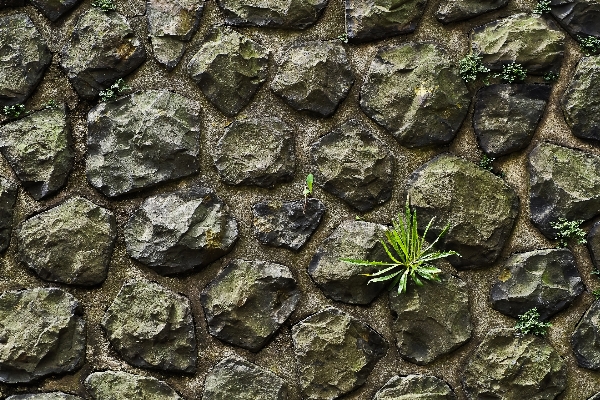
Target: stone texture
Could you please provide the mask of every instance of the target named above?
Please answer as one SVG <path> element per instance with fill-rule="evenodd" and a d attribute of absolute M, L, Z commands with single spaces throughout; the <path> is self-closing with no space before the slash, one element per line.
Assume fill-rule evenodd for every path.
<path fill-rule="evenodd" d="M 551 0 L 551 14 L 566 31 L 575 38 L 578 36 L 600 36 L 600 3 L 595 0 Z"/>
<path fill-rule="evenodd" d="M 508 0 L 488 0 L 484 1 L 478 0 L 444 0 L 441 3 L 436 13 L 436 18 L 445 24 L 465 20 L 478 16 L 487 12 L 499 9 L 506 6 L 508 4 Z"/>
<path fill-rule="evenodd" d="M 381 141 L 374 136 L 358 120 L 349 120 L 311 145 L 310 152 L 313 164 L 316 168 L 314 172 L 314 180 L 315 184 L 339 198 L 354 208 L 362 212 L 370 211 L 377 206 L 383 204 L 391 198 L 393 182 L 394 160 L 392 154 Z"/>
<path fill-rule="evenodd" d="M 551 85 L 525 84 L 499 84 L 484 87 L 477 92 L 474 109 L 473 124 L 478 142 L 483 151 L 491 157 L 500 157 L 526 148 L 529 144 L 543 115 L 551 93 Z"/>
<path fill-rule="evenodd" d="M 118 79 L 124 77 L 136 69 L 145 62 L 146 53 L 142 40 L 135 36 L 134 32 L 125 17 L 115 12 L 105 12 L 93 6 L 91 9 L 80 16 L 74 29 L 61 52 L 61 65 L 79 96 L 87 100 L 94 100 L 101 91 L 109 87 Z"/>
<path fill-rule="evenodd" d="M 290 127 L 277 117 L 265 117 L 237 120 L 227 127 L 224 134 L 218 142 L 213 154 L 214 162 L 220 177 L 225 183 L 233 185 L 253 185 L 270 188 L 279 183 L 287 182 L 293 179 L 296 164 L 294 150 L 294 134 Z"/>
<path fill-rule="evenodd" d="M 288 391 L 286 383 L 278 376 L 268 370 L 236 357 L 229 357 L 220 361 L 209 373 L 205 381 L 202 400 L 227 400 L 231 399 L 240 400 L 288 400 Z"/>
<path fill-rule="evenodd" d="M 14 395 L 9 397 L 5 400 L 82 400 L 82 398 L 77 396 L 72 395 L 61 392 L 49 392 L 47 393 L 28 394 L 20 395 Z"/>
<path fill-rule="evenodd" d="M 282 60 L 278 62 L 277 71 L 271 83 L 271 89 L 289 105 L 297 111 L 307 111 L 324 117 L 333 115 L 339 105 L 346 97 L 354 81 L 354 77 L 343 45 L 338 41 L 313 41 L 291 46 L 285 53 Z"/>
<path fill-rule="evenodd" d="M 94 400 L 183 400 L 169 385 L 152 377 L 141 376 L 119 371 L 94 372 L 86 378 L 84 382 L 86 388 Z"/>
<path fill-rule="evenodd" d="M 9 163 L 24 187 L 33 198 L 38 200 L 58 192 L 66 183 L 74 161 L 74 153 L 72 149 L 72 142 L 70 125 L 67 119 L 65 105 L 54 108 L 48 108 L 31 114 L 23 118 L 0 127 L 0 152 Z"/>
<path fill-rule="evenodd" d="M 238 226 L 227 205 L 209 188 L 199 186 L 172 193 L 165 193 L 147 198 L 133 214 L 125 227 L 125 241 L 128 255 L 149 266 L 159 273 L 165 275 L 193 271 L 206 266 L 231 251 L 238 237 Z"/>
<path fill-rule="evenodd" d="M 569 85 L 563 96 L 561 104 L 565 120 L 571 129 L 572 134 L 580 138 L 587 139 L 600 140 L 600 57 L 583 57 L 580 61 Z"/>
<path fill-rule="evenodd" d="M 422 400 L 456 400 L 455 394 L 446 382 L 434 376 L 416 375 L 400 376 L 396 375 L 387 382 L 375 395 L 374 400 L 413 400 L 417 399 Z"/>
<path fill-rule="evenodd" d="M 553 347 L 544 339 L 536 335 L 516 336 L 513 329 L 493 329 L 488 332 L 483 340 L 469 358 L 463 375 L 463 385 L 468 399 L 481 399 L 492 396 L 494 399 L 503 400 L 521 399 L 552 400 L 565 389 L 567 377 L 566 365 L 563 360 Z"/>
<path fill-rule="evenodd" d="M 227 116 L 232 117 L 236 115 L 248 104 L 267 77 L 267 70 L 269 53 L 263 46 L 246 36 L 227 28 L 216 28 L 189 62 L 187 72 L 190 77 L 199 87 L 211 103 L 221 112 Z"/>
<path fill-rule="evenodd" d="M 0 0 L 0 9 L 2 8 L 15 7 L 24 6 L 25 4 L 25 0 Z"/>
<path fill-rule="evenodd" d="M 31 3 L 43 13 L 46 17 L 52 21 L 55 21 L 75 7 L 81 0 L 31 0 Z"/>
<path fill-rule="evenodd" d="M 86 172 L 89 183 L 108 197 L 112 197 L 154 186 L 160 183 L 191 175 L 199 170 L 199 135 L 200 123 L 197 107 L 192 101 L 178 94 L 163 90 L 149 90 L 135 93 L 111 102 L 99 104 L 88 113 L 88 131 Z"/>
<path fill-rule="evenodd" d="M 588 399 L 589 400 L 600 400 L 600 392 L 596 394 Z"/>
<path fill-rule="evenodd" d="M 440 240 L 438 248 L 457 251 L 462 257 L 451 256 L 447 259 L 458 269 L 487 267 L 497 260 L 513 229 L 519 208 L 519 199 L 514 190 L 499 177 L 465 160 L 449 154 L 442 154 L 421 166 L 410 176 L 407 185 L 407 193 L 413 206 L 417 211 L 421 223 L 419 227 L 421 233 L 429 221 L 435 217 L 427 238 L 433 241 L 446 225 L 451 224 L 447 234 Z"/>
<path fill-rule="evenodd" d="M 411 43 L 398 46 L 386 47 L 378 51 L 370 66 L 360 92 L 360 106 L 367 115 L 390 132 L 401 145 L 411 148 L 449 143 L 455 136 L 468 112 L 471 97 L 464 82 L 460 76 L 455 62 L 451 61 L 443 50 L 433 43 Z"/>
<path fill-rule="evenodd" d="M 209 333 L 223 341 L 256 352 L 266 345 L 294 310 L 300 298 L 301 293 L 297 288 L 296 282 L 289 269 L 285 266 L 264 261 L 254 261 L 237 259 L 229 262 L 202 292 L 200 298 L 208 326 Z"/>
<path fill-rule="evenodd" d="M 0 252 L 4 251 L 8 248 L 12 234 L 13 222 L 14 206 L 17 198 L 18 190 L 17 186 L 12 182 L 0 176 Z"/>
<path fill-rule="evenodd" d="M 86 345 L 85 324 L 83 317 L 83 310 L 79 303 L 72 295 L 58 288 L 37 288 L 27 290 L 3 292 L 0 296 L 0 336 L 2 343 L 0 347 L 0 382 L 9 383 L 28 383 L 49 375 L 60 374 L 77 370 L 84 362 Z"/>
<path fill-rule="evenodd" d="M 600 302 L 596 301 L 589 308 L 578 323 L 571 337 L 571 344 L 575 358 L 579 366 L 585 368 L 598 371 L 600 368 Z"/>
<path fill-rule="evenodd" d="M 294 29 L 304 29 L 314 24 L 319 18 L 323 10 L 327 4 L 329 0 L 271 0 L 267 1 L 259 0 L 216 0 L 224 15 L 226 23 L 230 25 L 268 27 Z"/>
<path fill-rule="evenodd" d="M 20 261 L 36 272 L 40 278 L 54 282 L 88 286 L 100 284 L 106 279 L 116 237 L 116 220 L 112 212 L 80 197 L 73 197 L 58 206 L 29 218 L 20 225 L 16 233 L 18 244 L 18 256 Z"/>
<path fill-rule="evenodd" d="M 36 27 L 28 16 L 24 14 L 7 15 L 0 18 L 0 47 L 2 51 L 0 59 L 0 107 L 8 106 L 23 103 L 33 92 L 42 78 L 47 67 L 51 63 L 52 55 L 48 47 L 39 33 Z"/>
<path fill-rule="evenodd" d="M 590 254 L 591 260 L 596 270 L 600 270 L 600 221 L 594 224 L 590 230 L 587 236 L 587 246 Z"/>

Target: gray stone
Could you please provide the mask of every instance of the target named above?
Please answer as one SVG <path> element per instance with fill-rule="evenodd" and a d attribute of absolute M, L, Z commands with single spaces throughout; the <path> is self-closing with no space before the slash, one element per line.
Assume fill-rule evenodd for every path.
<path fill-rule="evenodd" d="M 295 309 L 301 295 L 294 278 L 287 266 L 263 261 L 253 261 L 237 259 L 229 262 L 202 292 L 200 298 L 210 334 L 228 343 L 256 352 L 267 344 Z"/>
<path fill-rule="evenodd" d="M 232 117 L 238 114 L 245 106 L 249 104 L 257 90 L 267 78 L 268 60 L 269 53 L 263 46 L 246 36 L 227 28 L 217 28 L 207 39 L 190 61 L 187 67 L 187 73 L 198 86 L 211 103 L 220 111 L 227 116 Z"/>
<path fill-rule="evenodd" d="M 573 135 L 585 139 L 600 140 L 600 57 L 584 57 L 580 61 L 570 83 L 563 96 L 561 104 L 565 120 L 571 129 Z"/>
<path fill-rule="evenodd" d="M 297 251 L 307 242 L 319 225 L 326 209 L 325 205 L 318 199 L 309 198 L 307 201 L 303 200 L 285 202 L 265 201 L 252 205 L 254 234 L 261 243 L 276 247 L 281 247 Z"/>
<path fill-rule="evenodd" d="M 600 221 L 594 224 L 590 230 L 587 236 L 587 245 L 590 255 L 592 262 L 596 270 L 600 271 Z"/>
<path fill-rule="evenodd" d="M 270 371 L 236 357 L 229 357 L 220 361 L 209 373 L 205 381 L 202 400 L 288 400 L 288 389 L 286 384 L 281 378 Z"/>
<path fill-rule="evenodd" d="M 0 150 L 9 163 L 24 187 L 33 198 L 38 200 L 58 192 L 66 183 L 74 161 L 74 153 L 72 147 L 71 129 L 66 114 L 65 105 L 54 108 L 48 108 L 31 114 L 23 118 L 0 127 Z"/>
<path fill-rule="evenodd" d="M 589 308 L 578 323 L 571 337 L 571 343 L 574 354 L 578 364 L 581 367 L 597 371 L 600 370 L 600 302 L 596 301 Z"/>
<path fill-rule="evenodd" d="M 445 52 L 433 43 L 408 43 L 399 46 L 385 47 L 378 52 L 370 66 L 360 92 L 360 106 L 367 115 L 390 132 L 401 145 L 411 148 L 449 143 L 455 136 L 468 112 L 471 99 L 466 86 L 459 73 L 456 63 L 450 60 Z"/>
<path fill-rule="evenodd" d="M 354 77 L 343 45 L 338 41 L 312 41 L 291 46 L 278 64 L 277 71 L 271 83 L 271 89 L 289 105 L 297 111 L 308 111 L 319 116 L 331 116 L 346 97 L 354 81 Z"/>
<path fill-rule="evenodd" d="M 86 388 L 94 400 L 182 400 L 182 398 L 166 383 L 155 378 L 114 371 L 94 372 L 86 378 L 84 382 Z"/>
<path fill-rule="evenodd" d="M 122 78 L 132 72 L 145 62 L 146 53 L 142 40 L 136 37 L 125 17 L 113 11 L 105 12 L 93 6 L 91 9 L 80 16 L 67 42 L 61 52 L 61 65 L 79 96 L 86 100 L 95 100 L 101 91 L 111 86 L 117 79 Z"/>
<path fill-rule="evenodd" d="M 413 400 L 417 399 L 422 400 L 455 400 L 456 396 L 448 384 L 444 381 L 434 376 L 420 375 L 410 375 L 401 377 L 396 375 L 387 382 L 375 395 L 374 400 Z"/>
<path fill-rule="evenodd" d="M 293 132 L 287 124 L 275 117 L 261 117 L 257 118 L 238 120 L 227 127 L 213 152 L 214 162 L 220 177 L 225 183 L 233 185 L 253 185 L 271 188 L 276 184 L 291 181 L 295 171 L 294 136 Z"/>
<path fill-rule="evenodd" d="M 267 27 L 297 29 L 304 29 L 312 25 L 317 21 L 329 0 L 271 0 L 267 1 L 259 0 L 216 0 L 224 15 L 226 23 L 230 25 Z"/>
<path fill-rule="evenodd" d="M 75 7 L 81 0 L 31 0 L 31 3 L 41 11 L 46 17 L 52 21 L 55 21 Z"/>
<path fill-rule="evenodd" d="M 316 168 L 314 175 L 315 184 L 344 201 L 354 208 L 362 212 L 369 211 L 391 199 L 393 183 L 394 159 L 387 147 L 359 122 L 355 120 L 349 120 L 312 144 L 310 151 L 313 164 Z"/>
<path fill-rule="evenodd" d="M 47 393 L 28 394 L 20 395 L 14 395 L 7 398 L 6 400 L 82 400 L 82 398 L 77 396 L 72 395 L 61 392 L 49 392 Z"/>
<path fill-rule="evenodd" d="M 492 157 L 500 157 L 526 148 L 530 142 L 542 117 L 551 93 L 551 85 L 525 84 L 499 84 L 484 87 L 477 92 L 474 109 L 473 124 L 478 143 L 484 152 Z"/>
<path fill-rule="evenodd" d="M 465 20 L 478 16 L 487 12 L 499 9 L 506 6 L 508 4 L 508 0 L 488 0 L 484 1 L 478 0 L 446 0 L 441 2 L 440 6 L 436 13 L 436 18 L 445 24 Z"/>
<path fill-rule="evenodd" d="M 489 266 L 497 260 L 512 231 L 519 209 L 519 199 L 515 191 L 500 178 L 489 172 L 465 160 L 449 154 L 442 154 L 418 168 L 409 178 L 407 185 L 407 191 L 411 204 L 418 213 L 420 224 L 419 229 L 421 233 L 429 221 L 435 217 L 427 238 L 433 241 L 446 225 L 450 225 L 448 232 L 438 243 L 440 249 L 457 251 L 462 257 L 451 256 L 447 259 L 457 268 L 462 269 Z"/>
<path fill-rule="evenodd" d="M 0 0 L 0 9 L 2 8 L 15 7 L 24 6 L 25 4 L 25 0 Z"/>
<path fill-rule="evenodd" d="M 0 337 L 2 344 L 0 348 L 0 381 L 6 383 L 28 383 L 47 376 L 74 371 L 81 367 L 84 361 L 86 346 L 85 325 L 82 308 L 79 303 L 72 295 L 58 288 L 36 288 L 27 290 L 3 292 L 0 296 Z"/>
<path fill-rule="evenodd" d="M 13 222 L 14 206 L 17 198 L 18 190 L 17 186 L 12 182 L 0 176 L 0 252 L 4 251 L 8 248 L 12 234 Z"/>
<path fill-rule="evenodd" d="M 593 36 L 600 37 L 600 3 L 596 0 L 551 0 L 551 14 L 566 31 L 575 38 L 578 36 Z"/>
<path fill-rule="evenodd" d="M 15 14 L 6 16 L 0 18 L 0 48 L 2 52 L 0 59 L 0 107 L 8 106 L 23 103 L 33 92 L 41 80 L 45 71 L 52 59 L 52 54 L 30 18 L 24 14 Z"/>
<path fill-rule="evenodd" d="M 326 296 L 334 300 L 352 304 L 368 304 L 378 296 L 386 285 L 386 282 L 368 283 L 371 278 L 363 275 L 376 272 L 377 268 L 356 265 L 341 261 L 342 258 L 358 259 L 374 261 L 389 261 L 388 257 L 380 242 L 385 236 L 386 226 L 363 221 L 343 221 L 335 230 L 320 246 L 310 262 L 308 272 L 313 280 Z"/>
<path fill-rule="evenodd" d="M 471 355 L 467 362 L 463 375 L 463 386 L 469 399 L 480 399 L 491 398 L 501 400 L 525 399 L 532 400 L 552 400 L 565 389 L 567 382 L 567 368 L 563 360 L 554 348 L 544 339 L 536 335 L 517 336 L 513 329 L 493 329 L 488 332 L 483 340 Z"/>
<path fill-rule="evenodd" d="M 588 399 L 589 400 L 600 400 L 600 392 L 596 394 Z"/>
<path fill-rule="evenodd" d="M 238 225 L 228 208 L 215 193 L 212 189 L 201 187 L 194 187 L 190 189 L 171 193 L 165 193 L 147 198 L 133 214 L 126 225 L 124 234 L 127 251 L 130 256 L 152 268 L 159 273 L 165 275 L 193 271 L 208 265 L 231 251 L 238 237 Z"/>
<path fill-rule="evenodd" d="M 189 301 L 187 298 L 152 282 L 144 281 L 131 281 L 124 284 L 114 300 L 106 311 L 102 320 L 102 325 L 111 344 L 120 356 L 134 366 L 159 370 L 190 373 L 195 372 L 197 355 L 195 329 Z"/>
<path fill-rule="evenodd" d="M 19 260 L 36 272 L 40 278 L 54 282 L 88 286 L 100 284 L 106 279 L 116 237 L 116 221 L 112 212 L 80 197 L 73 197 L 58 206 L 27 219 L 17 229 L 18 254 Z"/>
<path fill-rule="evenodd" d="M 199 168 L 198 158 L 200 147 L 199 133 L 200 127 L 199 113 L 195 103 L 181 95 L 164 90 L 150 90 L 134 93 L 111 102 L 99 104 L 88 113 L 88 133 L 86 170 L 87 178 L 90 184 L 107 196 L 112 197 L 154 186 L 160 183 L 191 175 L 197 172 Z"/>

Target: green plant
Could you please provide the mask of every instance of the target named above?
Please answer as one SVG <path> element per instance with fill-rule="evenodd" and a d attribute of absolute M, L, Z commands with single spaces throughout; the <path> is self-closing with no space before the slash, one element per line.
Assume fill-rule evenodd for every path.
<path fill-rule="evenodd" d="M 5 106 L 2 110 L 2 114 L 11 119 L 15 119 L 20 117 L 22 116 L 26 113 L 24 104 L 17 104 L 15 105 L 9 106 Z"/>
<path fill-rule="evenodd" d="M 308 197 L 312 197 L 313 191 L 313 187 L 314 177 L 312 173 L 309 173 L 306 178 L 305 185 L 303 192 L 303 194 L 305 198 L 304 208 L 306 208 Z"/>
<path fill-rule="evenodd" d="M 479 165 L 482 169 L 489 170 L 487 171 L 493 172 L 493 161 L 496 159 L 490 157 L 485 154 L 483 154 L 480 160 Z"/>
<path fill-rule="evenodd" d="M 470 54 L 462 58 L 459 62 L 459 68 L 460 74 L 462 78 L 465 82 L 470 82 L 475 81 L 480 74 L 487 74 L 490 70 L 482 64 L 482 58 L 479 56 L 474 54 Z"/>
<path fill-rule="evenodd" d="M 106 12 L 115 10 L 116 9 L 116 5 L 114 4 L 113 0 L 95 0 L 90 4 L 94 7 L 100 8 L 101 10 Z"/>
<path fill-rule="evenodd" d="M 337 35 L 337 39 L 344 43 L 348 43 L 348 37 L 346 33 L 345 33 L 343 34 L 342 34 L 338 36 Z"/>
<path fill-rule="evenodd" d="M 48 101 L 45 106 L 45 109 L 53 109 L 58 107 L 58 103 L 53 99 L 52 99 Z"/>
<path fill-rule="evenodd" d="M 583 53 L 588 56 L 593 55 L 600 53 L 600 39 L 593 36 L 583 37 L 578 34 L 577 39 L 580 45 L 580 47 Z"/>
<path fill-rule="evenodd" d="M 533 308 L 521 315 L 520 315 L 517 323 L 515 326 L 515 330 L 521 335 L 532 334 L 540 336 L 546 336 L 548 328 L 553 324 L 546 322 L 540 321 L 540 315 L 536 308 Z"/>
<path fill-rule="evenodd" d="M 554 72 L 550 71 L 552 72 L 548 72 L 543 75 L 543 79 L 548 82 L 550 82 L 557 81 L 559 77 L 559 73 Z"/>
<path fill-rule="evenodd" d="M 551 1 L 549 0 L 539 0 L 536 6 L 533 11 L 533 13 L 538 14 L 542 14 L 547 13 L 551 11 Z"/>
<path fill-rule="evenodd" d="M 583 244 L 587 243 L 586 236 L 585 238 L 586 233 L 580 227 L 584 220 L 575 220 L 571 221 L 561 217 L 556 221 L 550 223 L 550 226 L 557 231 L 555 239 L 559 241 L 559 247 L 567 247 L 569 240 L 576 239 L 578 244 Z"/>
<path fill-rule="evenodd" d="M 494 75 L 494 77 L 499 77 L 503 81 L 507 83 L 519 82 L 525 80 L 527 75 L 527 71 L 521 64 L 513 62 L 514 63 L 508 64 L 503 66 L 502 72 Z"/>
<path fill-rule="evenodd" d="M 123 94 L 127 91 L 131 89 L 121 77 L 107 89 L 100 92 L 99 94 L 102 101 L 105 102 L 113 100 L 117 97 Z"/>
<path fill-rule="evenodd" d="M 600 300 L 600 289 L 596 289 L 592 291 L 592 293 L 595 297 L 596 300 Z"/>

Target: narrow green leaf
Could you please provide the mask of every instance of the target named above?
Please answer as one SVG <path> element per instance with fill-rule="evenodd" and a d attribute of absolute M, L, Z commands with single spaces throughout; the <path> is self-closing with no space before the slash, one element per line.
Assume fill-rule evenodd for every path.
<path fill-rule="evenodd" d="M 306 185 L 310 194 L 314 193 L 313 192 L 313 187 L 314 177 L 312 173 L 309 173 L 307 176 L 306 181 Z"/>

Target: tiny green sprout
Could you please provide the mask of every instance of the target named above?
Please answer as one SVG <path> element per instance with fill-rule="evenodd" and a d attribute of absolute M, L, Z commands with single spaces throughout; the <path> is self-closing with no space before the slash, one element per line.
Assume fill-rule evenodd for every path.
<path fill-rule="evenodd" d="M 591 275 L 599 275 L 600 277 L 600 270 L 595 269 L 595 271 L 594 269 L 591 273 Z"/>
<path fill-rule="evenodd" d="M 127 91 L 131 89 L 121 77 L 111 85 L 108 89 L 104 90 L 99 93 L 100 97 L 103 102 L 111 101 L 115 99 L 119 96 L 123 94 Z"/>
<path fill-rule="evenodd" d="M 580 227 L 584 220 L 576 220 L 570 221 L 565 218 L 561 217 L 556 221 L 550 223 L 550 226 L 557 231 L 555 239 L 559 241 L 559 247 L 567 247 L 569 241 L 576 239 L 578 244 L 583 244 L 587 243 L 586 236 L 585 238 L 586 233 Z"/>
<path fill-rule="evenodd" d="M 596 300 L 600 300 L 600 289 L 596 289 L 592 291 L 592 296 L 593 294 Z"/>
<path fill-rule="evenodd" d="M 470 54 L 462 58 L 459 62 L 459 68 L 460 74 L 462 78 L 465 82 L 471 82 L 476 80 L 480 74 L 486 74 L 490 71 L 489 68 L 485 67 L 482 62 L 482 58 L 479 56 L 474 54 Z"/>
<path fill-rule="evenodd" d="M 94 7 L 100 8 L 101 10 L 106 12 L 116 10 L 116 6 L 113 1 L 114 0 L 95 0 L 90 4 Z"/>
<path fill-rule="evenodd" d="M 348 36 L 345 32 L 344 34 L 342 34 L 338 36 L 337 37 L 338 40 L 344 43 L 348 43 Z"/>
<path fill-rule="evenodd" d="M 552 71 L 545 73 L 543 76 L 544 81 L 549 82 L 557 81 L 559 77 L 559 73 L 553 72 Z"/>
<path fill-rule="evenodd" d="M 552 323 L 540 321 L 540 315 L 536 308 L 533 308 L 521 315 L 520 315 L 517 323 L 514 328 L 519 336 L 530 334 L 541 336 L 545 336 L 549 327 L 551 327 Z"/>
<path fill-rule="evenodd" d="M 527 71 L 521 64 L 513 62 L 514 63 L 508 64 L 503 66 L 502 72 L 494 75 L 495 78 L 499 77 L 503 82 L 510 83 L 524 81 L 527 75 Z"/>
<path fill-rule="evenodd" d="M 483 154 L 480 160 L 479 165 L 480 168 L 493 172 L 493 161 L 496 159 L 490 157 L 485 154 Z"/>
<path fill-rule="evenodd" d="M 356 221 L 360 221 L 363 219 L 358 215 L 356 215 L 355 218 Z"/>
<path fill-rule="evenodd" d="M 313 191 L 313 187 L 314 177 L 312 173 L 309 173 L 306 178 L 305 185 L 303 192 L 305 199 L 304 207 L 305 209 L 308 201 L 308 197 L 312 197 Z"/>
<path fill-rule="evenodd" d="M 533 13 L 537 14 L 541 14 L 548 13 L 551 11 L 551 1 L 549 0 L 539 0 L 536 6 L 533 11 Z"/>
<path fill-rule="evenodd" d="M 593 36 L 583 37 L 578 34 L 577 39 L 580 45 L 581 50 L 586 56 L 595 55 L 600 53 L 600 39 Z"/>
<path fill-rule="evenodd" d="M 53 99 L 52 99 L 48 101 L 45 106 L 45 109 L 53 109 L 58 107 L 58 103 Z"/>
<path fill-rule="evenodd" d="M 25 106 L 22 104 L 18 104 L 10 106 L 5 106 L 2 110 L 2 114 L 3 114 L 10 119 L 15 119 L 20 117 L 24 115 L 26 111 L 25 110 Z"/>

